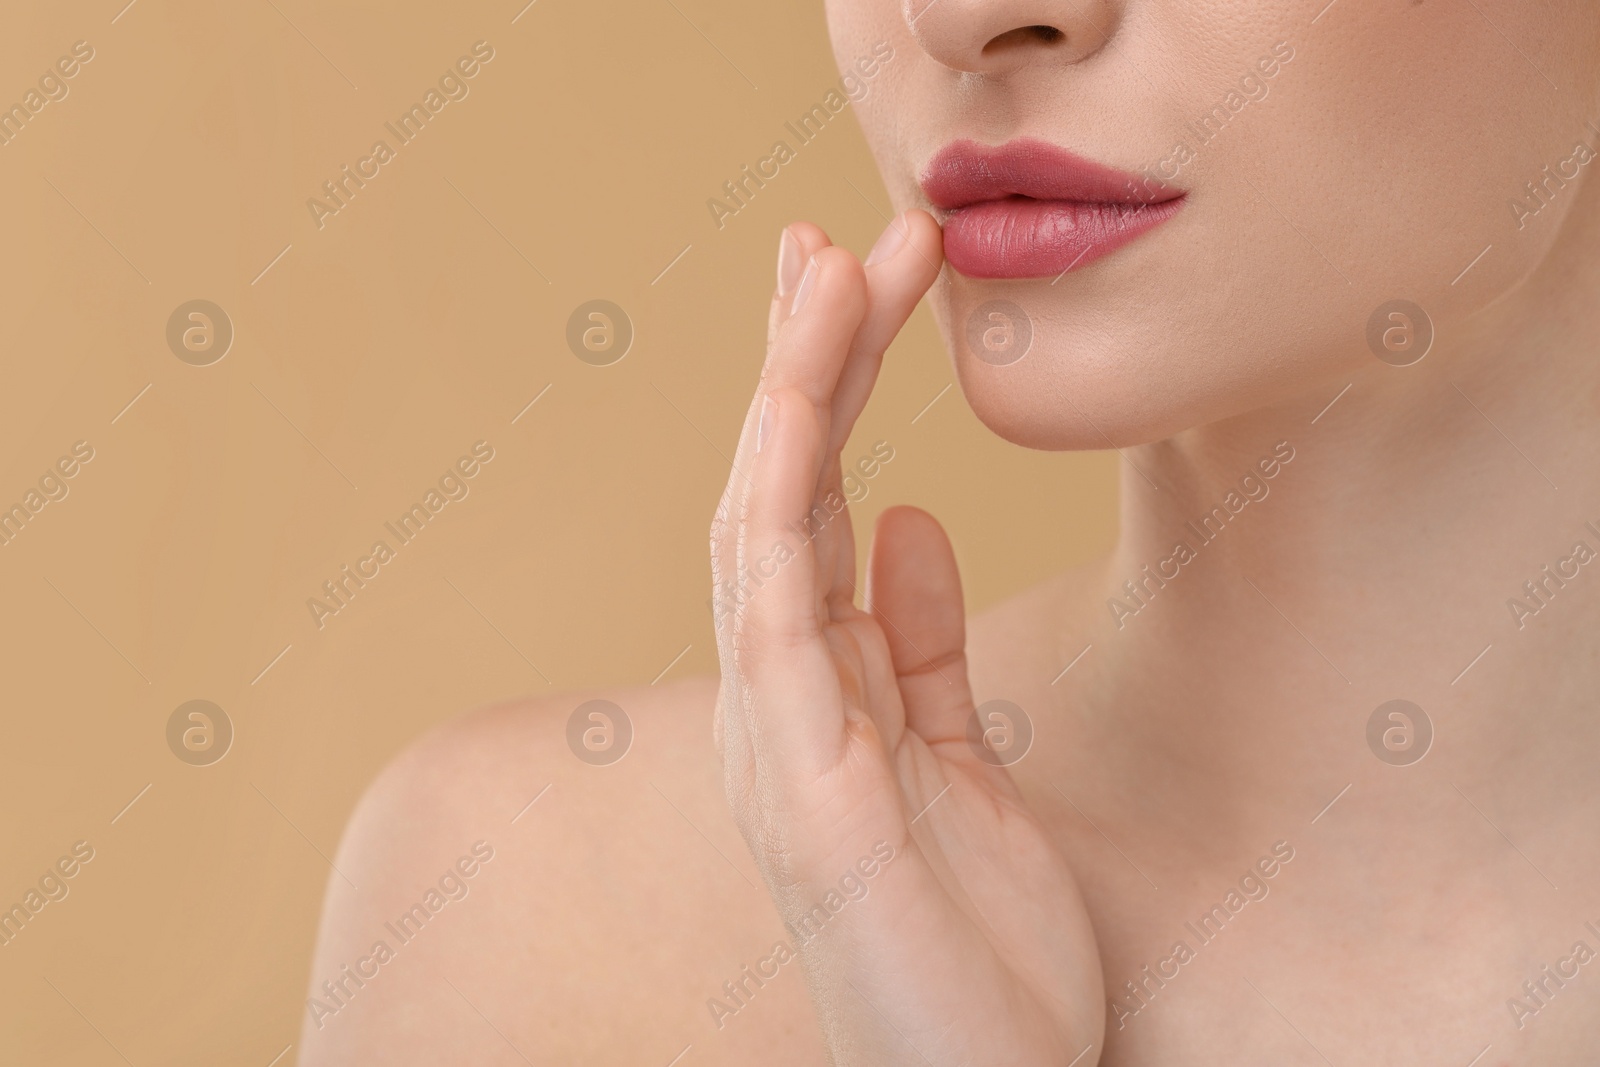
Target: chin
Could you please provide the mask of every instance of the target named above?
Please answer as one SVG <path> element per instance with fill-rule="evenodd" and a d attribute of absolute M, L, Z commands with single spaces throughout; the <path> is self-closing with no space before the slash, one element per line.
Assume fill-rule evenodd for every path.
<path fill-rule="evenodd" d="M 1038 450 L 1101 450 L 1161 440 L 1205 418 L 1190 398 L 1175 396 L 1170 380 L 1161 390 L 1139 389 L 1134 376 L 1105 372 L 1102 362 L 1109 354 L 1045 350 L 1032 350 L 1023 362 L 1032 361 L 1032 365 L 991 366 L 957 352 L 955 362 L 958 381 L 971 408 L 988 429 L 1011 443 Z"/>
<path fill-rule="evenodd" d="M 1338 329 L 1338 323 L 1366 318 L 1345 307 L 1330 309 L 1285 302 L 1270 310 L 1243 303 L 1211 308 L 1200 302 L 1163 302 L 1158 287 L 1145 286 L 1137 294 L 1094 287 L 1048 291 L 1049 282 L 981 283 L 959 278 L 945 288 L 933 306 L 960 385 L 973 411 L 990 430 L 1009 442 L 1039 450 L 1101 450 L 1147 444 L 1283 403 L 1318 402 L 1329 387 L 1335 390 L 1374 361 L 1357 329 Z"/>
<path fill-rule="evenodd" d="M 1240 389 L 1229 397 L 1226 381 L 1241 371 L 1212 367 L 1193 350 L 1178 351 L 1155 336 L 1149 327 L 1124 330 L 1103 318 L 1091 325 L 1082 321 L 1076 309 L 1054 309 L 1061 314 L 1042 314 L 1039 296 L 1008 286 L 984 286 L 980 292 L 950 291 L 934 307 L 961 388 L 970 407 L 987 428 L 1008 442 L 1037 450 L 1099 450 L 1150 443 L 1238 410 Z M 1018 318 L 1014 311 L 1025 304 L 1035 310 Z"/>

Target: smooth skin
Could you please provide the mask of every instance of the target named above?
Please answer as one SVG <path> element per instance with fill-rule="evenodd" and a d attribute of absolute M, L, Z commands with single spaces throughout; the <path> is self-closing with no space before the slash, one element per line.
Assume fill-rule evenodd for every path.
<path fill-rule="evenodd" d="M 337 858 L 313 971 L 313 990 L 361 955 L 475 839 L 497 847 L 460 901 L 302 1040 L 302 1062 L 667 1062 L 686 1047 L 702 1063 L 1090 1063 L 1111 1065 L 1359 1062 L 1400 1065 L 1492 1049 L 1482 1063 L 1587 1064 L 1600 1023 L 1600 985 L 1585 967 L 1519 1029 L 1505 1003 L 1600 923 L 1594 699 L 1600 588 L 1571 583 L 1554 623 L 1501 641 L 1460 687 L 1449 682 L 1498 619 L 1514 560 L 1561 547 L 1566 498 L 1600 500 L 1591 458 L 1600 388 L 1592 373 L 1528 445 L 1574 448 L 1562 494 L 1509 488 L 1524 513 L 1487 535 L 1501 506 L 1468 483 L 1403 504 L 1381 530 L 1427 529 L 1439 556 L 1368 562 L 1400 595 L 1319 576 L 1300 556 L 1344 551 L 1340 456 L 1307 448 L 1259 526 L 1205 549 L 1216 564 L 1172 585 L 1138 626 L 1117 630 L 1102 612 L 1125 567 L 1119 558 L 1049 581 L 966 624 L 952 550 L 934 519 L 912 508 L 885 511 L 875 533 L 865 596 L 856 598 L 847 514 L 752 596 L 719 635 L 726 679 L 500 705 L 433 731 L 387 769 L 360 804 Z M 713 532 L 719 572 L 839 482 L 839 452 L 890 337 L 938 263 L 938 233 L 924 214 L 897 218 L 912 247 L 868 269 L 805 223 L 790 229 L 818 271 L 797 315 L 793 288 L 774 299 L 771 351 Z M 881 841 L 896 853 L 800 955 L 807 982 L 786 962 L 731 1016 L 707 1009 L 778 941 Z M 964 737 L 972 702 L 1001 695 L 1049 713 L 1027 758 L 1004 770 L 977 762 Z M 1368 712 L 1400 691 L 1439 710 L 1437 751 L 1411 768 L 1388 767 L 1365 750 Z M 581 765 L 565 747 L 566 716 L 596 695 L 627 707 L 638 731 L 627 760 L 608 769 Z M 1284 838 L 1296 852 L 1219 939 L 1203 946 L 1187 931 Z M 1178 938 L 1198 951 L 1135 1015 L 1120 1018 L 1105 1000 L 1167 955 Z M 1494 479 L 1526 478 L 1465 418 L 1455 440 Z M 1335 668 L 1238 576 L 1242 573 L 1313 623 Z M 1476 512 L 1461 530 L 1430 518 L 1447 507 Z M 1303 425 L 1327 398 L 1288 406 Z M 1098 654 L 1059 675 L 1086 639 Z M 1576 373 L 1588 353 L 1573 349 L 1561 373 Z M 741 832 L 757 862 L 738 859 Z"/>
<path fill-rule="evenodd" d="M 974 705 L 967 677 L 963 600 L 953 552 L 939 525 L 923 512 L 903 508 L 883 518 L 869 562 L 865 609 L 856 605 L 854 546 L 848 522 L 828 522 L 806 550 L 725 616 L 718 649 L 724 668 L 717 715 L 730 806 L 785 919 L 798 923 L 840 875 L 884 841 L 896 852 L 868 899 L 842 911 L 803 959 L 835 1063 L 910 1064 L 924 1055 L 907 1036 L 939 1033 L 939 1046 L 1018 1063 L 1064 1062 L 1102 1038 L 1102 985 L 1091 925 L 1067 865 L 1003 768 L 984 763 L 966 738 Z M 791 297 L 775 300 L 773 338 L 760 389 L 754 432 L 747 426 L 713 532 L 714 581 L 749 571 L 744 559 L 790 539 L 786 527 L 803 523 L 817 501 L 841 490 L 840 452 L 864 404 L 886 345 L 935 276 L 941 260 L 938 228 L 926 213 L 910 212 L 885 239 L 896 252 L 870 268 L 808 229 L 802 241 L 807 265 Z M 929 968 L 930 956 L 962 961 L 959 968 Z"/>
<path fill-rule="evenodd" d="M 895 507 L 880 518 L 859 594 L 847 513 L 834 518 L 717 628 L 723 677 L 500 705 L 425 736 L 379 777 L 351 819 L 324 910 L 310 994 L 355 961 L 478 839 L 496 848 L 459 899 L 301 1037 L 301 1063 L 1045 1064 L 1117 1067 L 1329 1064 L 1587 1067 L 1600 1044 L 1600 958 L 1600 860 L 1600 562 L 1585 564 L 1519 622 L 1507 605 L 1600 524 L 1600 201 L 1587 167 L 1522 224 L 1506 203 L 1572 150 L 1600 109 L 1600 10 L 1586 2 L 1435 3 L 1081 0 L 830 0 L 827 17 L 842 68 L 887 40 L 896 53 L 855 108 L 900 212 L 889 256 L 865 266 L 812 225 L 795 222 L 781 247 L 766 361 L 712 533 L 715 578 L 734 576 L 840 482 L 839 457 L 891 339 L 926 291 L 969 404 L 999 435 L 1036 448 L 1119 448 L 1124 465 L 1121 536 L 1113 554 L 967 619 L 951 546 L 930 515 Z M 931 152 L 954 137 L 1041 136 L 1125 169 L 1163 158 L 1180 130 L 1280 38 L 1297 56 L 1181 174 L 1183 213 L 1111 256 L 1058 281 L 979 282 L 940 268 L 939 232 L 914 179 Z M 1130 617 L 1108 606 L 1281 443 L 1293 451 L 1269 487 Z M 1009 369 L 983 365 L 961 343 L 967 312 L 990 297 L 1018 302 L 1036 322 L 1035 351 Z M 1414 367 L 1385 366 L 1365 346 L 1368 314 L 1396 295 L 1422 302 L 1438 326 L 1433 351 Z M 566 717 L 592 696 L 626 707 L 637 733 L 624 762 L 596 769 L 567 750 Z M 1004 769 L 985 764 L 964 741 L 972 707 L 1000 697 L 1028 710 L 1037 735 L 1026 757 Z M 1425 708 L 1436 734 L 1422 761 L 1395 767 L 1367 746 L 1373 710 L 1399 697 Z M 792 929 L 882 850 L 817 936 L 800 944 Z M 1192 931 L 1232 891 L 1239 903 L 1213 938 Z"/>

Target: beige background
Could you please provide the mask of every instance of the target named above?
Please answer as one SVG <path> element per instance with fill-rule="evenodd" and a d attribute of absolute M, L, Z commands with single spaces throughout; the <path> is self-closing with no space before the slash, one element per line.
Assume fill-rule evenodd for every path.
<path fill-rule="evenodd" d="M 0 555 L 5 700 L 0 762 L 0 904 L 9 908 L 74 841 L 89 840 L 97 855 L 0 955 L 0 1058 L 12 1063 L 266 1065 L 297 1040 L 320 897 L 346 816 L 375 771 L 423 729 L 491 698 L 652 681 L 686 648 L 670 675 L 714 672 L 704 534 L 760 363 L 778 228 L 802 216 L 864 253 L 890 210 L 854 120 L 836 121 L 720 232 L 705 202 L 837 82 L 819 3 L 764 5 L 714 0 L 463 4 L 312 3 L 307 0 L 102 0 L 15 7 L 0 38 L 0 105 L 19 100 L 57 58 L 85 39 L 96 55 L 0 154 L 6 253 L 1 260 L 0 506 L 18 502 L 55 460 L 86 439 L 96 456 Z M 897 451 L 858 510 L 858 532 L 888 502 L 926 506 L 951 528 L 976 609 L 1110 546 L 1116 520 L 1109 457 L 1028 454 L 987 434 L 954 388 L 911 422 L 953 379 L 930 319 L 922 310 L 896 346 L 848 456 L 883 438 Z M 497 457 L 320 632 L 305 604 L 480 438 Z M 480 39 L 496 51 L 469 87 L 319 232 L 305 204 Z M 624 306 L 638 334 L 626 359 L 602 369 L 579 362 L 563 341 L 568 314 L 593 297 Z M 180 763 L 164 739 L 168 715 L 194 697 L 217 702 L 236 726 L 232 751 L 208 768 Z M 165 345 L 168 315 L 194 297 L 222 305 L 237 333 L 227 357 L 207 368 L 181 363 Z"/>

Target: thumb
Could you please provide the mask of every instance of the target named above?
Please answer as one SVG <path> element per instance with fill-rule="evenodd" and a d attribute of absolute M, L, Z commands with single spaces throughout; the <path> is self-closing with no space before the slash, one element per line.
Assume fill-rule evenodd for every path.
<path fill-rule="evenodd" d="M 943 756 L 964 761 L 976 757 L 967 751 L 967 726 L 974 707 L 966 670 L 964 602 L 957 565 L 949 540 L 936 519 L 918 508 L 902 506 L 888 509 L 878 519 L 868 561 L 866 605 L 884 632 L 905 711 L 906 726 L 932 747 L 948 746 Z"/>

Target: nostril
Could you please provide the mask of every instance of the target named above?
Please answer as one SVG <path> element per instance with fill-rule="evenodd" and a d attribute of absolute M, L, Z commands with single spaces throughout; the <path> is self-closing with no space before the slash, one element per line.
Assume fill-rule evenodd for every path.
<path fill-rule="evenodd" d="M 1065 35 L 1060 29 L 1046 25 L 1034 25 L 1013 29 L 997 36 L 988 42 L 983 49 L 984 55 L 993 55 L 1032 43 L 1051 45 L 1063 40 Z"/>

